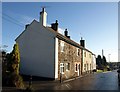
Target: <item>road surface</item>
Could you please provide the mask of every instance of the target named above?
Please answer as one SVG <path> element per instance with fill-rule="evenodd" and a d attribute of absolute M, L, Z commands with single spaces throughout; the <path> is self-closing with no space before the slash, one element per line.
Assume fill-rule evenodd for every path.
<path fill-rule="evenodd" d="M 114 71 L 101 73 L 90 74 L 84 77 L 78 79 L 63 83 L 56 82 L 50 81 L 34 81 L 32 82 L 32 86 L 35 92 L 39 92 L 41 90 L 118 90 L 119 92 L 120 88 L 118 85 L 118 79 L 117 72 L 115 69 Z M 9 92 L 9 89 L 12 91 L 10 88 L 6 89 L 8 88 L 4 88 L 4 91 L 1 92 Z M 17 90 L 16 92 L 18 92 Z"/>
<path fill-rule="evenodd" d="M 44 83 L 40 82 L 42 83 L 38 82 L 33 82 L 33 88 L 37 90 L 119 90 L 120 88 L 118 85 L 118 81 L 117 72 L 116 70 L 113 71 L 101 73 L 99 73 L 91 74 L 86 76 L 75 80 L 60 84 L 61 83 L 53 83 L 47 82 L 49 83 L 43 82 Z"/>

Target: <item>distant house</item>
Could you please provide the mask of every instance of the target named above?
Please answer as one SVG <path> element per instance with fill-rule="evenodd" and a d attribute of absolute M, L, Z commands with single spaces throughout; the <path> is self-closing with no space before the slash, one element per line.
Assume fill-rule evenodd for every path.
<path fill-rule="evenodd" d="M 15 41 L 18 43 L 20 52 L 20 73 L 26 75 L 30 75 L 44 77 L 51 78 L 56 80 L 60 80 L 60 76 L 62 75 L 62 79 L 66 79 L 74 77 L 81 76 L 81 74 L 86 71 L 94 69 L 92 67 L 93 64 L 92 61 L 92 57 L 93 53 L 85 48 L 83 45 L 84 45 L 84 40 L 81 39 L 80 44 L 79 44 L 74 41 L 70 39 L 70 36 L 68 36 L 68 32 L 67 29 L 65 30 L 64 35 L 58 33 L 58 23 L 56 19 L 56 22 L 51 24 L 51 27 L 49 27 L 45 24 L 47 24 L 47 13 L 46 13 L 44 8 L 43 8 L 41 13 L 40 11 L 40 20 L 39 22 L 35 20 L 30 24 L 26 25 L 26 27 L 24 31 L 17 37 Z M 89 64 L 87 65 L 91 68 L 86 68 L 85 71 L 83 71 L 83 64 Z M 89 53 L 87 54 L 91 56 L 86 59 L 85 60 L 84 52 Z"/>

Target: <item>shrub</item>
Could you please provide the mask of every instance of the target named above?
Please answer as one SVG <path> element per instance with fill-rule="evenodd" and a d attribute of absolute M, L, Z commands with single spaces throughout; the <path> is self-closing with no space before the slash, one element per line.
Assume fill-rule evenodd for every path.
<path fill-rule="evenodd" d="M 14 73 L 12 73 L 9 78 L 9 82 L 11 82 L 10 85 L 12 85 L 18 88 L 19 89 L 24 89 L 24 85 L 22 77 L 18 74 Z"/>

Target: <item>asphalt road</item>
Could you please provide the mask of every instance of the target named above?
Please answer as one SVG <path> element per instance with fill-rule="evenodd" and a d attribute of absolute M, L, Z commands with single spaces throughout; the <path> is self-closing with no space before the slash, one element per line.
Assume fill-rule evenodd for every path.
<path fill-rule="evenodd" d="M 118 90 L 119 92 L 120 88 L 118 85 L 118 80 L 117 71 L 110 71 L 112 72 L 108 72 L 100 73 L 90 74 L 81 78 L 67 82 L 63 83 L 56 82 L 50 81 L 34 81 L 33 80 L 32 85 L 34 92 L 40 92 L 40 90 Z M 3 88 L 3 91 L 1 92 L 19 92 L 14 90 L 17 90 L 14 88 L 15 89 L 9 88 Z M 27 84 L 26 87 L 28 86 L 28 82 L 25 83 Z"/>
<path fill-rule="evenodd" d="M 111 72 L 107 72 L 101 73 L 91 74 L 81 78 L 75 80 L 60 84 L 61 83 L 47 82 L 33 82 L 33 88 L 36 90 L 118 90 L 120 89 L 118 85 L 118 82 L 117 71 L 113 71 Z"/>

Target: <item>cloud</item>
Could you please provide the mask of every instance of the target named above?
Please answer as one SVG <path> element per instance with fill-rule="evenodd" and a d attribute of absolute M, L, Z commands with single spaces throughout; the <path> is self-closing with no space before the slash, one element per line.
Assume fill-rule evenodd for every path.
<path fill-rule="evenodd" d="M 64 29 L 60 28 L 58 28 L 58 32 L 64 35 Z"/>

